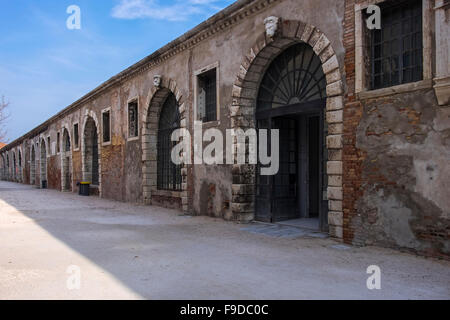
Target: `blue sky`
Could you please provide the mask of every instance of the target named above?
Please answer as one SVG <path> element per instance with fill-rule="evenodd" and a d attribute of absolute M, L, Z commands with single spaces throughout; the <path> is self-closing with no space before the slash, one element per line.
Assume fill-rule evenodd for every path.
<path fill-rule="evenodd" d="M 7 138 L 10 142 L 32 129 L 111 77 L 184 33 L 212 15 L 234 2 L 233 0 L 42 0 L 0 0 L 0 96 L 4 95 L 10 103 L 10 118 L 7 125 L 8 134 Z M 65 10 L 71 5 L 78 5 L 81 10 L 81 30 L 68 30 L 65 24 L 69 16 Z"/>

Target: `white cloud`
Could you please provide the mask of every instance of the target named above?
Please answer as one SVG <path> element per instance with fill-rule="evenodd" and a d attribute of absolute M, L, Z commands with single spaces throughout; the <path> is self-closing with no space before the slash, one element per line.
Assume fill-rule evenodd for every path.
<path fill-rule="evenodd" d="M 112 9 L 112 17 L 120 19 L 138 19 L 147 18 L 172 21 L 183 21 L 194 15 L 205 15 L 210 14 L 218 9 L 214 4 L 220 0 L 178 0 L 174 3 L 169 5 L 162 5 L 156 0 L 121 0 L 121 2 Z"/>

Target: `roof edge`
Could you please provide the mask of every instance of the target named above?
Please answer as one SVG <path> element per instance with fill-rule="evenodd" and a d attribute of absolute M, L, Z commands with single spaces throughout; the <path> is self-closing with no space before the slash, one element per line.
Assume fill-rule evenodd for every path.
<path fill-rule="evenodd" d="M 123 80 L 126 77 L 130 76 L 136 72 L 141 68 L 149 64 L 153 61 L 193 38 L 200 33 L 209 29 L 218 23 L 229 18 L 243 8 L 252 4 L 257 7 L 261 3 L 271 4 L 279 0 L 238 0 L 224 9 L 215 14 L 192 29 L 137 62 L 124 70 L 113 76 L 80 98 L 44 122 L 20 137 L 3 147 L 2 150 L 9 150 L 18 145 L 20 141 L 40 134 L 46 131 L 51 123 L 59 118 L 64 116 L 98 94 Z"/>

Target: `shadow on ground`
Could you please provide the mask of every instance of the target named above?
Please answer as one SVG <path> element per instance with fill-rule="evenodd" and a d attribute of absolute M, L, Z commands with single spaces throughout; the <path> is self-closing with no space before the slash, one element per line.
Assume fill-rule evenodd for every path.
<path fill-rule="evenodd" d="M 132 299 L 136 298 L 159 299 L 419 299 L 450 299 L 450 263 L 432 260 L 380 248 L 356 248 L 342 245 L 320 234 L 294 228 L 258 224 L 240 225 L 213 218 L 183 216 L 175 211 L 159 208 L 127 204 L 92 197 L 86 198 L 70 193 L 35 189 L 31 187 L 0 181 L 0 267 L 4 276 L 0 278 L 0 298 L 89 299 Z M 81 291 L 70 291 L 66 289 L 67 269 L 71 264 L 80 266 L 83 278 Z M 367 268 L 372 264 L 382 268 L 382 291 L 367 290 Z"/>

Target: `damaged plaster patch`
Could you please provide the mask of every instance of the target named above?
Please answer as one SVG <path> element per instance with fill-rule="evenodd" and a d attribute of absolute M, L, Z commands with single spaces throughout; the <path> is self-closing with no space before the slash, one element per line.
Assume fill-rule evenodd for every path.
<path fill-rule="evenodd" d="M 389 196 L 378 203 L 379 211 L 379 220 L 386 234 L 390 236 L 400 247 L 419 247 L 421 246 L 420 242 L 416 240 L 416 235 L 411 231 L 410 222 L 413 217 L 412 210 L 404 206 L 404 204 L 393 195 Z"/>
<path fill-rule="evenodd" d="M 404 155 L 409 154 L 413 159 L 413 166 L 411 174 L 416 178 L 416 182 L 411 189 L 436 205 L 442 209 L 442 218 L 450 218 L 450 198 L 447 191 L 450 190 L 450 150 L 445 148 L 442 144 L 440 134 L 432 131 L 428 135 L 423 145 L 418 145 L 403 143 L 394 144 L 389 154 Z"/>
<path fill-rule="evenodd" d="M 434 97 L 431 90 L 418 93 L 393 96 L 367 101 L 363 108 L 363 116 L 357 129 L 356 138 L 357 147 L 366 154 L 362 163 L 363 195 L 356 203 L 358 215 L 350 222 L 355 231 L 354 242 L 358 244 L 379 244 L 387 246 L 408 248 L 420 251 L 436 251 L 444 254 L 449 252 L 448 235 L 450 228 L 450 198 L 447 193 L 450 188 L 450 148 L 446 145 L 447 141 L 446 130 L 450 131 L 450 112 L 434 107 Z"/>

